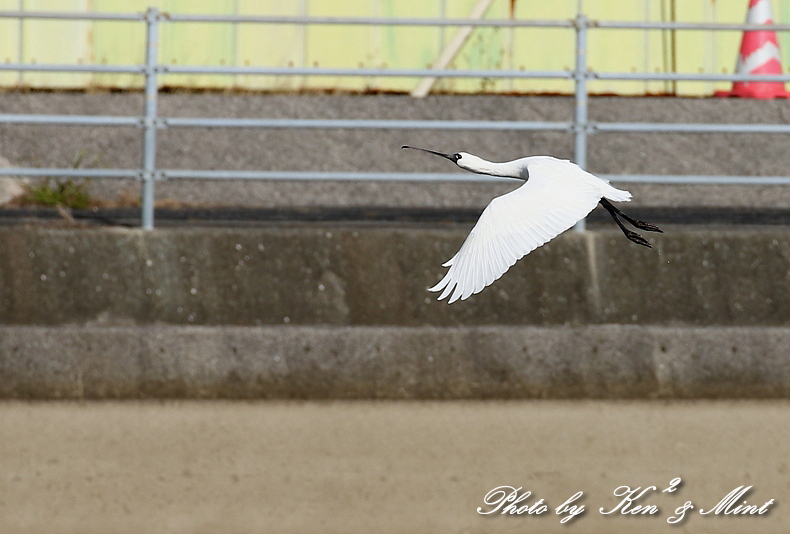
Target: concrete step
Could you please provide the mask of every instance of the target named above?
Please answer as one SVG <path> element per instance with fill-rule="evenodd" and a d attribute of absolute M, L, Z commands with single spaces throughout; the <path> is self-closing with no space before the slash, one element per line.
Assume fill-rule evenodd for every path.
<path fill-rule="evenodd" d="M 58 228 L 37 226 L 0 228 L 0 324 L 13 325 L 257 325 L 438 326 L 523 325 L 545 326 L 611 324 L 713 326 L 790 326 L 790 242 L 783 227 L 684 228 L 667 226 L 665 234 L 649 234 L 652 250 L 632 244 L 618 230 L 567 232 L 521 260 L 489 288 L 467 300 L 448 305 L 427 291 L 446 271 L 440 266 L 458 250 L 473 224 L 285 222 L 246 228 L 185 227 L 158 230 Z"/>
<path fill-rule="evenodd" d="M 502 326 L 453 327 L 283 326 L 248 327 L 159 325 L 155 326 L 0 326 L 0 398 L 47 399 L 211 398 L 244 399 L 600 399 L 790 398 L 790 327 L 693 327 L 598 325 L 571 327 Z"/>

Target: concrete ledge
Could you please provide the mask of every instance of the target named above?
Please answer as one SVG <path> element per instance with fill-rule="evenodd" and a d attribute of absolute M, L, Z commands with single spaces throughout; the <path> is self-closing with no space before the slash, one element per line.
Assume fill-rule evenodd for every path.
<path fill-rule="evenodd" d="M 790 398 L 790 328 L 675 327 L 601 325 L 578 327 L 479 327 L 457 328 L 409 327 L 195 327 L 173 326 L 127 327 L 0 327 L 0 397 L 26 399 L 181 398 L 352 399 L 690 398 Z"/>
<path fill-rule="evenodd" d="M 363 325 L 414 326 L 638 324 L 706 326 L 790 326 L 790 242 L 784 228 L 709 230 L 668 229 L 667 233 L 650 236 L 653 250 L 631 244 L 617 230 L 565 233 L 520 261 L 491 287 L 463 302 L 448 305 L 427 291 L 446 271 L 440 266 L 456 252 L 470 230 L 471 224 L 440 224 L 432 225 L 315 223 L 276 225 L 257 228 L 185 228 L 153 231 L 110 229 L 95 230 L 22 227 L 0 229 L 0 324 L 31 325 L 142 325 L 156 323 L 191 325 Z"/>

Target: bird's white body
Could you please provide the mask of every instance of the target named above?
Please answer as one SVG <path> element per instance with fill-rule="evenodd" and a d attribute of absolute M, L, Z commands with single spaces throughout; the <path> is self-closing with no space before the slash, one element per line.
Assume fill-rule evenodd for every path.
<path fill-rule="evenodd" d="M 449 297 L 449 304 L 479 292 L 499 278 L 519 259 L 573 226 L 588 215 L 603 198 L 619 202 L 631 200 L 631 193 L 614 188 L 608 181 L 592 175 L 571 162 L 547 156 L 532 156 L 501 163 L 494 163 L 464 152 L 448 155 L 431 152 L 452 160 L 460 167 L 471 172 L 506 177 L 518 178 L 526 181 L 522 186 L 491 201 L 459 250 L 444 266 L 449 268 L 442 280 L 429 290 L 440 292 L 439 300 Z"/>

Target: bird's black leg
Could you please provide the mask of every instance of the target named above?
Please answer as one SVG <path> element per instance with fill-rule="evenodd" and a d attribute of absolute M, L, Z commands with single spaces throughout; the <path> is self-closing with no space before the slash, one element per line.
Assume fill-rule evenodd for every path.
<path fill-rule="evenodd" d="M 605 199 L 601 199 L 600 203 L 610 214 L 618 226 L 623 232 L 626 238 L 637 244 L 651 248 L 653 248 L 648 241 L 642 236 L 637 233 L 627 229 L 619 219 L 618 214 L 623 215 L 614 206 Z"/>
<path fill-rule="evenodd" d="M 600 202 L 603 207 L 611 214 L 615 214 L 623 218 L 637 228 L 647 231 L 663 233 L 661 229 L 655 225 L 634 219 L 625 214 L 612 204 L 606 199 L 602 198 Z"/>

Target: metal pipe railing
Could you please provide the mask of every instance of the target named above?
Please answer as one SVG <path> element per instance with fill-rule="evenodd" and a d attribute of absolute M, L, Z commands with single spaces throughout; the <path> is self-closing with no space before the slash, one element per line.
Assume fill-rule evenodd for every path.
<path fill-rule="evenodd" d="M 106 116 L 80 115 L 48 115 L 40 114 L 36 115 L 14 114 L 0 114 L 0 123 L 13 124 L 38 124 L 61 125 L 98 126 L 142 126 L 144 122 L 142 118 L 138 117 Z"/>
<path fill-rule="evenodd" d="M 435 130 L 466 130 L 545 131 L 571 131 L 573 127 L 571 122 L 511 121 L 472 121 L 456 120 L 452 121 L 432 120 L 411 120 L 329 119 L 242 119 L 212 118 L 173 118 L 160 118 L 161 127 L 239 128 L 296 129 L 344 129 Z"/>
<path fill-rule="evenodd" d="M 145 101 L 143 115 L 134 117 L 37 114 L 0 114 L 0 124 L 53 124 L 79 126 L 113 126 L 142 128 L 143 144 L 140 169 L 8 168 L 0 168 L 0 175 L 44 176 L 135 179 L 142 183 L 142 228 L 154 228 L 154 182 L 167 179 L 314 180 L 500 181 L 509 179 L 463 173 L 324 172 L 302 171 L 253 171 L 162 169 L 156 167 L 156 130 L 164 128 L 230 128 L 365 129 L 562 131 L 574 134 L 574 158 L 579 165 L 586 166 L 588 136 L 597 133 L 790 133 L 790 124 L 712 124 L 588 121 L 588 82 L 593 80 L 721 82 L 726 81 L 789 82 L 790 75 L 755 76 L 739 74 L 592 72 L 587 65 L 587 34 L 596 29 L 743 31 L 766 29 L 763 25 L 660 22 L 623 22 L 590 20 L 582 14 L 572 20 L 481 20 L 418 18 L 266 16 L 170 14 L 151 8 L 144 13 L 84 13 L 0 11 L 0 18 L 19 19 L 114 21 L 137 21 L 146 23 L 145 65 L 90 65 L 38 64 L 18 62 L 0 64 L 0 71 L 76 72 L 142 75 L 145 80 Z M 569 121 L 493 121 L 310 119 L 261 119 L 160 117 L 157 108 L 159 78 L 161 74 L 176 75 L 199 74 L 237 75 L 450 78 L 566 79 L 574 81 L 574 118 Z M 163 23 L 206 23 L 328 25 L 346 26 L 363 25 L 423 27 L 499 27 L 525 29 L 564 28 L 574 31 L 576 40 L 575 66 L 572 71 L 399 69 L 366 68 L 175 66 L 158 63 L 159 26 Z M 790 185 L 789 176 L 602 175 L 613 181 L 635 183 L 687 184 L 735 184 Z M 790 24 L 770 26 L 773 31 L 790 31 Z"/>
<path fill-rule="evenodd" d="M 69 12 L 33 11 L 7 10 L 0 10 L 0 18 L 23 19 L 62 20 L 77 20 L 81 21 L 85 20 L 102 21 L 144 21 L 146 16 L 145 13 L 124 13 L 90 12 L 79 13 Z"/>
<path fill-rule="evenodd" d="M 0 175 L 7 176 L 51 177 L 76 178 L 105 178 L 110 179 L 125 178 L 142 179 L 142 172 L 138 169 L 95 169 L 73 168 L 35 168 L 13 167 L 4 167 L 0 169 Z"/>
<path fill-rule="evenodd" d="M 574 149 L 575 161 L 582 169 L 586 169 L 587 165 L 588 106 L 587 73 L 588 69 L 587 62 L 587 37 L 588 19 L 581 13 L 577 19 L 576 43 L 575 88 L 575 104 L 573 129 L 574 135 Z M 583 219 L 575 224 L 576 231 L 584 231 L 586 227 L 586 221 Z"/>
<path fill-rule="evenodd" d="M 753 75 L 731 74 L 659 73 L 647 73 L 643 74 L 629 73 L 605 73 L 587 72 L 587 78 L 597 80 L 648 81 L 689 81 L 710 82 L 739 81 L 762 82 L 785 82 L 790 81 L 790 75 Z"/>
<path fill-rule="evenodd" d="M 352 172 L 332 171 L 260 171 L 226 170 L 162 169 L 155 172 L 155 179 L 159 181 L 171 179 L 210 180 L 256 180 L 353 181 L 471 182 L 476 183 L 518 181 L 517 179 L 459 172 L 449 173 Z M 790 176 L 710 175 L 634 175 L 600 174 L 599 176 L 615 182 L 628 183 L 642 183 L 682 185 L 790 185 Z M 71 178 L 85 177 L 99 179 L 131 179 L 142 180 L 142 172 L 136 169 L 23 168 L 16 167 L 0 168 L 0 176 L 58 177 Z"/>
<path fill-rule="evenodd" d="M 790 133 L 790 124 L 745 124 L 689 123 L 604 123 L 597 122 L 589 124 L 592 132 L 621 132 L 644 133 L 763 133 Z"/>
<path fill-rule="evenodd" d="M 121 66 L 99 65 L 79 65 L 57 64 L 34 64 L 12 63 L 0 63 L 0 71 L 39 72 L 72 72 L 122 74 L 126 73 L 133 74 L 144 74 L 146 68 L 139 66 Z"/>
<path fill-rule="evenodd" d="M 158 84 L 157 79 L 158 45 L 159 33 L 158 29 L 159 15 L 157 8 L 153 7 L 146 12 L 146 53 L 144 123 L 142 165 L 142 181 L 141 202 L 142 208 L 141 219 L 142 229 L 151 230 L 154 224 L 155 180 L 156 167 L 155 163 L 156 155 L 157 112 L 158 102 Z"/>
<path fill-rule="evenodd" d="M 323 76 L 356 76 L 379 77 L 403 77 L 472 78 L 573 79 L 574 73 L 566 71 L 484 70 L 457 70 L 421 69 L 354 68 L 287 67 L 223 67 L 201 66 L 170 66 L 164 65 L 160 67 L 160 72 L 167 74 L 209 74 L 232 75 Z"/>
<path fill-rule="evenodd" d="M 298 25 L 336 25 L 349 26 L 358 25 L 375 26 L 452 27 L 469 26 L 473 27 L 540 28 L 579 28 L 578 19 L 552 20 L 481 19 L 475 20 L 435 18 L 332 17 L 298 16 L 219 15 L 181 14 L 159 12 L 157 16 L 163 22 L 199 23 L 242 23 Z M 586 27 L 598 29 L 654 30 L 754 31 L 765 30 L 765 25 L 744 23 L 705 23 L 629 21 L 602 21 L 587 18 Z M 38 11 L 0 10 L 0 18 L 28 19 L 114 21 L 146 21 L 146 13 L 121 13 L 99 12 L 81 13 Z M 790 31 L 790 24 L 773 24 L 770 29 L 777 31 Z"/>
<path fill-rule="evenodd" d="M 172 14 L 163 13 L 162 18 L 170 22 L 215 23 L 246 23 L 300 25 L 337 25 L 348 26 L 359 25 L 370 26 L 453 27 L 467 26 L 476 27 L 524 27 L 547 28 L 573 28 L 577 25 L 575 19 L 559 20 L 475 19 L 411 18 L 353 17 L 281 16 L 229 15 Z"/>
<path fill-rule="evenodd" d="M 518 179 L 460 172 L 450 173 L 404 173 L 382 172 L 339 172 L 295 171 L 251 171 L 177 170 L 160 170 L 160 179 L 230 179 L 255 180 L 259 179 L 272 180 L 309 180 L 358 181 L 420 181 L 439 182 L 443 181 L 462 182 L 492 182 L 513 181 Z"/>

